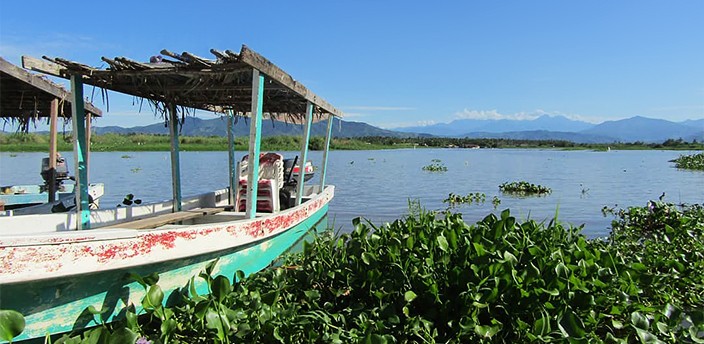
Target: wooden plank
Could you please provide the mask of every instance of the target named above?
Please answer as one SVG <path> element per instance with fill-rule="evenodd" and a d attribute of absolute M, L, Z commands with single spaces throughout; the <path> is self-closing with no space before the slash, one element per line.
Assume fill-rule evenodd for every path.
<path fill-rule="evenodd" d="M 217 207 L 213 208 L 202 208 L 165 214 L 152 217 L 149 217 L 131 221 L 104 227 L 102 228 L 117 228 L 140 229 L 147 229 L 154 228 L 175 222 L 184 221 L 200 217 L 219 213 L 229 209 L 228 207 Z"/>
<path fill-rule="evenodd" d="M 334 120 L 334 116 L 330 115 L 328 118 L 327 130 L 325 144 L 325 149 L 324 147 L 322 166 L 320 180 L 320 187 L 321 193 L 324 188 L 326 179 L 327 167 L 328 156 L 330 144 L 332 137 L 332 127 Z"/>
<path fill-rule="evenodd" d="M 88 187 L 87 170 L 87 157 L 85 127 L 85 111 L 83 97 L 83 86 L 82 79 L 74 74 L 71 78 L 72 102 L 72 117 L 73 137 L 75 169 L 75 182 L 78 189 L 74 192 L 76 196 L 77 230 L 90 229 L 90 217 Z"/>
<path fill-rule="evenodd" d="M 287 87 L 325 111 L 339 117 L 343 117 L 343 113 L 334 107 L 326 101 L 309 90 L 305 86 L 298 82 L 291 76 L 264 57 L 250 49 L 245 45 L 243 45 L 240 54 L 240 60 L 258 70 L 277 82 Z"/>
<path fill-rule="evenodd" d="M 235 132 L 234 134 L 235 116 L 234 111 L 230 110 L 227 114 L 227 122 L 228 144 L 228 160 L 229 182 L 230 189 L 229 196 L 229 205 L 235 205 L 236 200 L 237 184 L 238 183 L 237 178 L 236 168 L 237 166 L 235 156 Z"/>
<path fill-rule="evenodd" d="M 262 112 L 263 106 L 264 84 L 264 75 L 260 74 L 258 70 L 253 69 L 252 74 L 252 89 L 251 112 L 252 116 L 250 126 L 248 169 L 247 198 L 246 218 L 254 219 L 256 215 L 256 200 L 258 192 L 259 160 L 261 140 Z"/>
<path fill-rule="evenodd" d="M 314 106 L 311 102 L 307 102 L 307 107 L 306 112 L 305 123 L 304 136 L 302 140 L 300 158 L 298 163 L 299 165 L 299 173 L 297 182 L 296 205 L 300 205 L 302 201 L 303 192 L 304 188 L 305 176 L 305 167 L 307 160 L 308 147 L 310 135 L 312 119 L 312 115 Z"/>
<path fill-rule="evenodd" d="M 179 154 L 180 154 L 179 143 L 178 116 L 175 103 L 169 103 L 168 105 L 169 119 L 169 129 L 171 140 L 170 156 L 171 156 L 172 191 L 173 197 L 173 212 L 177 212 L 182 209 L 181 200 L 180 162 Z"/>
<path fill-rule="evenodd" d="M 51 102 L 50 111 L 50 120 L 49 163 L 50 177 L 48 183 L 48 202 L 52 202 L 56 200 L 56 162 L 58 153 L 57 148 L 57 127 L 58 115 L 59 99 L 54 98 Z"/>

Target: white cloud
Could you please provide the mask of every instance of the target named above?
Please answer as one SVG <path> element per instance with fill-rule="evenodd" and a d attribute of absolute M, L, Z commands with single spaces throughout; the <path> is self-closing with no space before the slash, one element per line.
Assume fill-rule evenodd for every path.
<path fill-rule="evenodd" d="M 567 113 L 556 111 L 547 111 L 539 109 L 529 112 L 521 112 L 510 114 L 502 114 L 495 109 L 493 110 L 474 110 L 465 108 L 463 111 L 455 113 L 455 119 L 462 119 L 493 120 L 533 120 L 545 115 L 552 116 L 562 116 L 572 120 L 588 122 L 589 123 L 599 123 L 603 122 L 604 118 L 590 116 L 588 117 L 580 115 Z"/>

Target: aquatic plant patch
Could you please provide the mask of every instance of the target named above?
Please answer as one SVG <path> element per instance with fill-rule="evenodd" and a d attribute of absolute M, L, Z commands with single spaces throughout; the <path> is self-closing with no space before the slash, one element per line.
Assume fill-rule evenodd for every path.
<path fill-rule="evenodd" d="M 681 169 L 700 170 L 704 171 L 704 153 L 698 153 L 700 154 L 685 155 L 681 155 L 677 158 L 670 162 L 674 162 L 676 167 Z"/>
<path fill-rule="evenodd" d="M 446 166 L 442 163 L 440 159 L 432 159 L 430 164 L 422 167 L 422 170 L 432 172 L 445 172 L 448 170 Z"/>
<path fill-rule="evenodd" d="M 463 204 L 467 205 L 476 204 L 483 204 L 486 200 L 486 194 L 477 192 L 478 193 L 470 193 L 465 196 L 463 196 L 453 193 L 449 194 L 448 198 L 444 199 L 442 203 L 447 203 L 451 207 L 455 207 Z"/>
<path fill-rule="evenodd" d="M 133 276 L 148 292 L 142 303 L 145 314 L 127 313 L 123 323 L 105 325 L 82 334 L 64 337 L 65 342 L 87 342 L 96 337 L 175 343 L 228 342 L 371 342 L 375 343 L 394 342 L 593 342 L 704 342 L 704 249 L 704 211 L 702 206 L 681 206 L 651 201 L 645 206 L 616 211 L 613 234 L 606 240 L 584 238 L 580 228 L 566 227 L 558 223 L 519 222 L 507 209 L 498 215 L 491 214 L 475 224 L 466 224 L 458 212 L 429 212 L 415 206 L 412 214 L 380 228 L 356 218 L 353 232 L 337 236 L 327 232 L 305 245 L 302 253 L 286 257 L 282 266 L 250 275 L 226 276 L 212 276 L 217 260 L 198 277 L 208 283 L 210 294 L 198 295 L 190 282 L 178 295 L 163 296 L 156 276 Z M 165 299 L 178 301 L 168 307 L 161 305 Z"/>
<path fill-rule="evenodd" d="M 541 185 L 531 183 L 524 181 L 518 181 L 516 182 L 505 182 L 500 185 L 499 186 L 500 191 L 506 194 L 512 194 L 516 195 L 525 196 L 538 195 L 536 196 L 547 195 L 553 191 L 549 188 Z"/>

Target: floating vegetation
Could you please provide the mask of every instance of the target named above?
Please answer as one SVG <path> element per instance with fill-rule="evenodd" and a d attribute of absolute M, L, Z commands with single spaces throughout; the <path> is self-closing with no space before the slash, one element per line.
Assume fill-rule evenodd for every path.
<path fill-rule="evenodd" d="M 704 170 L 704 153 L 698 153 L 700 154 L 685 155 L 681 155 L 677 158 L 670 161 L 675 163 L 676 168 L 684 169 L 697 170 Z"/>
<path fill-rule="evenodd" d="M 305 242 L 302 253 L 286 257 L 281 268 L 270 268 L 245 278 L 241 271 L 234 276 L 215 275 L 217 260 L 210 264 L 164 306 L 165 296 L 158 284 L 158 276 L 131 276 L 147 291 L 139 314 L 129 307 L 122 322 L 100 325 L 81 334 L 67 334 L 56 342 L 77 342 L 98 337 L 113 342 L 196 343 L 210 342 L 283 343 L 317 342 L 326 343 L 414 343 L 615 342 L 702 342 L 704 285 L 704 206 L 681 207 L 661 202 L 650 202 L 644 207 L 634 207 L 618 212 L 609 240 L 585 238 L 579 227 L 567 227 L 554 220 L 544 223 L 517 220 L 507 209 L 499 215 L 490 214 L 476 224 L 467 224 L 459 213 L 437 213 L 415 208 L 416 212 L 381 227 L 355 219 L 353 232 L 336 236 L 326 231 L 311 243 Z M 196 278 L 207 283 L 210 294 L 198 294 L 193 286 Z M 10 314 L 9 323 L 24 322 L 15 314 Z"/>
<path fill-rule="evenodd" d="M 133 158 L 132 156 L 125 154 L 126 155 L 122 155 L 121 158 L 126 159 Z"/>
<path fill-rule="evenodd" d="M 547 187 L 531 183 L 524 181 L 519 181 L 517 182 L 505 182 L 500 185 L 499 186 L 500 191 L 507 194 L 513 194 L 521 196 L 530 196 L 534 195 L 538 196 L 550 194 L 551 193 L 551 189 Z"/>
<path fill-rule="evenodd" d="M 479 204 L 483 204 L 486 199 L 486 195 L 483 193 L 476 192 L 478 193 L 470 193 L 465 196 L 462 196 L 454 193 L 450 193 L 448 197 L 442 203 L 448 203 L 450 207 L 454 207 L 462 204 L 471 205 L 472 203 Z"/>
<path fill-rule="evenodd" d="M 130 171 L 133 173 L 137 173 L 141 171 L 141 168 L 139 167 L 135 167 L 137 168 L 132 168 Z"/>
<path fill-rule="evenodd" d="M 432 172 L 445 172 L 448 170 L 446 166 L 442 163 L 440 159 L 432 159 L 430 164 L 422 167 L 422 170 Z"/>
<path fill-rule="evenodd" d="M 136 205 L 140 205 L 142 202 L 142 200 L 140 199 L 135 199 L 134 195 L 130 193 L 125 196 L 121 204 L 118 204 L 117 207 L 119 207 L 123 205 L 130 206 L 134 204 Z"/>
<path fill-rule="evenodd" d="M 13 153 L 12 153 L 8 156 L 11 157 L 17 157 L 17 154 Z"/>
<path fill-rule="evenodd" d="M 495 210 L 499 205 L 500 205 L 501 201 L 499 197 L 497 196 L 493 196 L 492 200 L 492 204 Z"/>

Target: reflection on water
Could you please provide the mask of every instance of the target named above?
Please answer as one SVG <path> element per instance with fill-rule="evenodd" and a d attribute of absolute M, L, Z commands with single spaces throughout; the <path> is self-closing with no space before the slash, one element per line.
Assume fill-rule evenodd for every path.
<path fill-rule="evenodd" d="M 495 195 L 502 200 L 496 212 L 508 208 L 518 217 L 546 221 L 557 215 L 561 221 L 583 226 L 588 236 L 602 236 L 608 233 L 611 218 L 605 218 L 601 212 L 602 207 L 644 205 L 647 200 L 656 199 L 665 193 L 667 202 L 704 203 L 704 172 L 677 170 L 668 161 L 688 152 L 664 151 L 619 151 L 601 152 L 585 151 L 486 149 L 406 149 L 373 151 L 331 151 L 327 182 L 336 186 L 336 194 L 330 206 L 329 222 L 335 229 L 350 230 L 353 217 L 366 217 L 376 224 L 394 220 L 407 212 L 409 199 L 418 199 L 426 209 L 446 209 L 442 202 L 451 192 L 462 195 L 472 192 L 485 192 L 488 201 L 484 204 L 457 208 L 468 222 L 475 222 L 494 210 L 490 200 Z M 91 155 L 90 180 L 105 183 L 105 194 L 101 200 L 101 207 L 115 206 L 130 192 L 145 202 L 171 199 L 171 174 L 169 152 L 96 152 Z M 182 194 L 189 195 L 227 186 L 227 152 L 181 152 Z M 43 153 L 0 153 L 0 185 L 41 183 L 39 172 Z M 523 180 L 551 187 L 553 191 L 548 197 L 513 198 L 499 193 L 498 185 L 504 182 Z M 449 169 L 446 173 L 423 172 L 421 167 L 430 164 L 432 159 L 438 159 Z M 312 151 L 309 155 L 314 165 L 320 166 L 322 153 Z M 295 156 L 296 152 L 283 152 L 284 156 Z M 71 151 L 61 154 L 70 158 Z M 320 182 L 317 174 L 312 183 Z M 245 152 L 236 152 L 240 158 Z M 71 168 L 75 165 L 68 159 Z"/>

